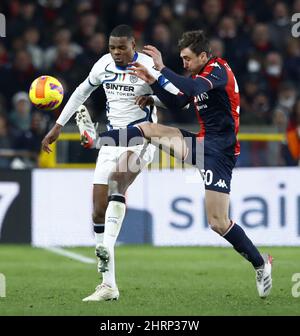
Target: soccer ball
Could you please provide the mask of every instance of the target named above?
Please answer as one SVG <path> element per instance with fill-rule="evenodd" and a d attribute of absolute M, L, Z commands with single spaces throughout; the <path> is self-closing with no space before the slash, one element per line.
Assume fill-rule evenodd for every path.
<path fill-rule="evenodd" d="M 53 110 L 57 108 L 61 103 L 63 99 L 64 93 L 63 87 L 61 83 L 55 78 L 47 75 L 44 75 L 39 77 L 34 80 L 30 87 L 29 96 L 30 100 L 35 107 L 41 110 Z"/>

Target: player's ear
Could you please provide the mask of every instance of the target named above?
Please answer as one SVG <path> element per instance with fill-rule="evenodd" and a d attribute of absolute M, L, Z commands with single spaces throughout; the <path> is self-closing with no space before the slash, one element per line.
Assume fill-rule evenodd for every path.
<path fill-rule="evenodd" d="M 204 51 L 200 53 L 199 56 L 202 61 L 206 59 L 207 57 L 208 59 L 208 56 L 206 52 Z"/>
<path fill-rule="evenodd" d="M 132 42 L 132 47 L 135 51 L 136 45 L 136 43 L 134 38 L 132 38 L 131 44 Z"/>

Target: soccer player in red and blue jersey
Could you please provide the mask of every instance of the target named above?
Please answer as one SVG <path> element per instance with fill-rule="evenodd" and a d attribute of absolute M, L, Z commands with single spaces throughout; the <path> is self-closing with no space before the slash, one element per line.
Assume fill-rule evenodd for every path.
<path fill-rule="evenodd" d="M 161 54 L 154 46 L 144 46 L 144 52 L 152 57 L 156 70 L 160 71 L 162 75 L 179 89 L 180 93 L 176 96 L 163 89 L 147 69 L 139 63 L 133 63 L 131 73 L 150 84 L 157 97 L 171 110 L 175 111 L 189 103 L 193 104 L 201 130 L 196 134 L 180 129 L 157 124 L 143 123 L 131 128 L 120 130 L 114 130 L 100 134 L 99 144 L 103 145 L 102 139 L 112 138 L 117 146 L 127 146 L 133 138 L 144 138 L 156 145 L 161 145 L 165 148 L 171 148 L 174 155 L 195 165 L 201 173 L 205 184 L 205 200 L 208 222 L 211 228 L 232 244 L 235 250 L 252 263 L 256 271 L 256 279 L 257 289 L 260 297 L 265 298 L 270 294 L 272 285 L 271 270 L 272 258 L 268 255 L 261 255 L 241 227 L 229 218 L 229 196 L 232 173 L 240 148 L 237 136 L 239 125 L 239 117 L 240 101 L 238 85 L 234 75 L 229 65 L 224 59 L 211 57 L 209 49 L 209 42 L 203 31 L 191 31 L 184 33 L 179 43 L 180 55 L 183 61 L 183 66 L 192 75 L 188 77 L 181 76 L 175 73 L 164 65 Z M 151 97 L 141 97 L 136 102 L 141 105 L 151 103 Z M 115 193 L 119 194 L 117 183 Z"/>

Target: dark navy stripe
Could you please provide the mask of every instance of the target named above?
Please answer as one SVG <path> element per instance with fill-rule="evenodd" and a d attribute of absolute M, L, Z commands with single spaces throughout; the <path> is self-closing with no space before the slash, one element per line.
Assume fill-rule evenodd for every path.
<path fill-rule="evenodd" d="M 113 82 L 114 81 L 118 78 L 118 74 L 115 74 L 115 77 L 108 80 L 105 80 L 101 83 L 104 84 L 108 82 Z"/>
<path fill-rule="evenodd" d="M 139 123 L 146 121 L 148 121 L 152 123 L 153 121 L 152 116 L 153 110 L 153 106 L 150 106 L 152 107 L 148 110 L 147 108 L 143 109 L 146 113 L 147 115 L 143 118 L 136 120 L 128 124 L 128 126 L 131 126 L 136 124 Z"/>
<path fill-rule="evenodd" d="M 91 83 L 90 79 L 88 77 L 88 81 L 90 85 L 94 87 L 97 87 L 101 84 L 95 84 Z"/>
<path fill-rule="evenodd" d="M 120 203 L 125 203 L 125 197 L 121 195 L 110 195 L 108 198 L 108 202 L 113 201 L 122 202 Z"/>

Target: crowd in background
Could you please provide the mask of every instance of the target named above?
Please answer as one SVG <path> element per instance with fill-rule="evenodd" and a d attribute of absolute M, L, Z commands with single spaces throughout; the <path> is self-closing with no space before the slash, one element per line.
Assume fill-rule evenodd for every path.
<path fill-rule="evenodd" d="M 73 0 L 0 0 L 0 12 L 6 15 L 6 38 L 0 38 L 0 149 L 19 149 L 38 153 L 41 139 L 47 130 L 48 124 L 54 121 L 61 110 L 50 113 L 36 111 L 29 102 L 27 93 L 32 81 L 41 74 L 48 74 L 57 77 L 63 84 L 66 93 L 61 109 L 78 84 L 85 79 L 94 63 L 108 51 L 107 44 L 110 31 L 118 24 L 128 24 L 133 28 L 137 43 L 137 49 L 141 50 L 144 44 L 153 44 L 162 52 L 165 64 L 178 73 L 184 73 L 177 46 L 178 39 L 185 30 L 205 29 L 211 40 L 211 49 L 214 56 L 224 57 L 235 73 L 241 93 L 241 125 L 273 126 L 279 132 L 287 132 L 287 139 L 292 143 L 283 148 L 284 152 L 278 164 L 295 165 L 300 157 L 299 127 L 300 123 L 300 101 L 298 97 L 300 88 L 300 39 L 292 36 L 292 24 L 291 17 L 293 13 L 300 13 L 300 0 L 283 1 L 265 0 L 140 0 Z M 88 102 L 88 106 L 95 120 L 105 122 L 105 98 L 103 90 L 100 89 L 93 93 Z M 197 123 L 196 116 L 191 110 L 174 115 L 169 111 L 162 111 L 159 115 L 161 123 Z M 6 167 L 10 159 L 0 159 L 0 166 Z"/>

